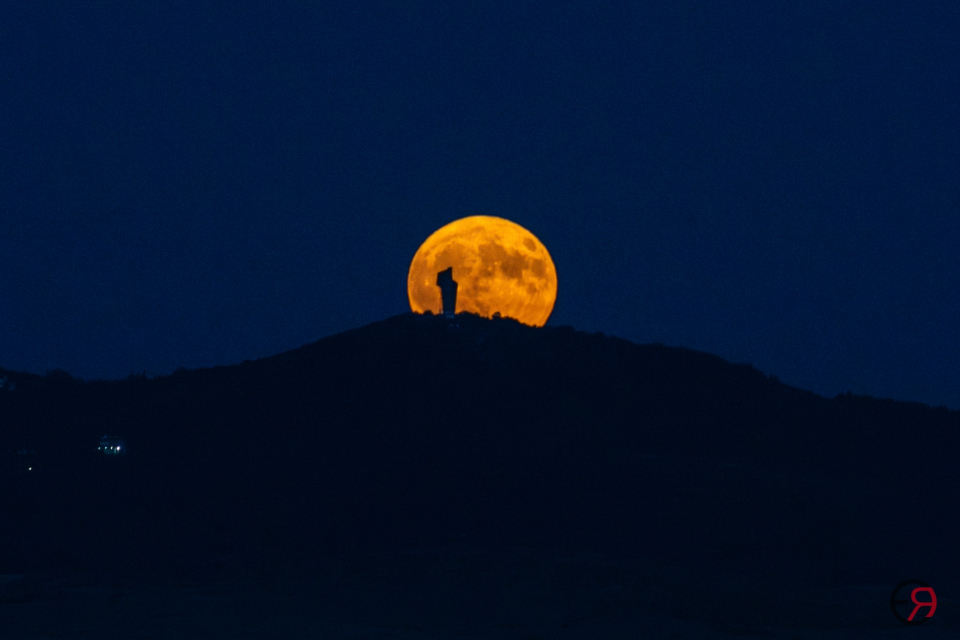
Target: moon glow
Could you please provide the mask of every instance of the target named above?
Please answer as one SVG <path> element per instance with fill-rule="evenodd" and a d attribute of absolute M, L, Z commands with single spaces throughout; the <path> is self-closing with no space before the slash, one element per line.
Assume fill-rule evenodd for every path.
<path fill-rule="evenodd" d="M 441 293 L 437 283 L 437 273 L 451 267 L 458 286 L 456 312 L 469 312 L 489 318 L 498 312 L 501 316 L 514 318 L 527 325 L 543 326 L 552 312 L 557 294 L 557 279 L 555 266 L 545 246 L 530 232 L 521 226 L 506 219 L 490 216 L 470 216 L 452 222 L 438 229 L 425 240 L 413 257 L 408 276 L 408 295 L 412 311 L 440 313 L 441 307 Z"/>

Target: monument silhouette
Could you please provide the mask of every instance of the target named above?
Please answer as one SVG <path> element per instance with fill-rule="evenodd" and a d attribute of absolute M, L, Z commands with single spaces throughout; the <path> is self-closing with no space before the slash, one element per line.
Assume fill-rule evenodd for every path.
<path fill-rule="evenodd" d="M 446 270 L 438 272 L 437 277 L 437 286 L 441 288 L 442 302 L 441 313 L 447 317 L 453 317 L 455 313 L 458 283 L 452 279 L 452 267 L 448 267 Z"/>

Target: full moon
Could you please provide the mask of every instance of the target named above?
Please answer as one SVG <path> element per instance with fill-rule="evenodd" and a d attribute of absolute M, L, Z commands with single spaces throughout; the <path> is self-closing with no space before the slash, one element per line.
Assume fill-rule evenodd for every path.
<path fill-rule="evenodd" d="M 408 274 L 408 294 L 411 308 L 415 313 L 441 312 L 441 291 L 437 284 L 437 273 L 451 267 L 453 278 L 458 284 L 456 312 L 469 312 L 489 318 L 498 312 L 501 316 L 514 318 L 527 325 L 543 326 L 552 312 L 557 294 L 557 277 L 554 264 L 546 248 L 530 231 L 511 221 L 494 216 L 470 216 L 452 222 L 437 230 L 426 239 L 414 255 Z"/>

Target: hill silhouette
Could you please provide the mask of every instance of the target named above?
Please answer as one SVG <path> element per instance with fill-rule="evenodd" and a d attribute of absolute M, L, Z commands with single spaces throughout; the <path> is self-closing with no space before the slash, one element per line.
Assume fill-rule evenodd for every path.
<path fill-rule="evenodd" d="M 80 381 L 59 370 L 43 376 L 0 370 L 0 451 L 6 451 L 0 498 L 0 574 L 77 574 L 143 576 L 165 571 L 276 571 L 319 566 L 329 557 L 470 543 L 488 548 L 530 548 L 558 554 L 600 553 L 626 562 L 647 558 L 658 571 L 685 571 L 687 599 L 709 609 L 718 575 L 784 594 L 774 617 L 798 616 L 813 586 L 892 585 L 913 576 L 957 588 L 959 517 L 947 504 L 957 497 L 960 412 L 848 394 L 829 399 L 781 383 L 754 368 L 688 349 L 646 345 L 566 327 L 527 327 L 511 319 L 403 314 L 269 358 L 152 378 L 141 375 L 118 381 Z M 96 445 L 103 434 L 120 435 L 129 447 L 126 456 L 103 456 Z"/>

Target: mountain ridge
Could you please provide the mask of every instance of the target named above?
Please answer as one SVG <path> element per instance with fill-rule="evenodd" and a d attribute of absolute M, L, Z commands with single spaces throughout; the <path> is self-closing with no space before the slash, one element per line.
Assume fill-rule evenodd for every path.
<path fill-rule="evenodd" d="M 411 394 L 406 379 L 417 376 L 440 385 L 439 370 L 450 376 L 472 376 L 471 384 L 492 384 L 502 393 L 516 395 L 525 383 L 547 397 L 552 390 L 537 383 L 563 367 L 577 381 L 564 384 L 550 380 L 567 395 L 575 391 L 586 398 L 643 396 L 646 406 L 684 410 L 687 420 L 720 420 L 730 433 L 745 435 L 746 423 L 736 428 L 730 424 L 762 408 L 768 419 L 785 410 L 794 423 L 799 415 L 809 422 L 817 413 L 852 424 L 847 433 L 871 423 L 884 424 L 888 430 L 903 422 L 953 424 L 960 431 L 960 413 L 919 403 L 844 394 L 829 399 L 782 383 L 747 364 L 733 364 L 713 354 L 657 344 L 640 345 L 620 338 L 576 331 L 571 327 L 528 327 L 510 319 L 490 320 L 462 313 L 453 319 L 408 313 L 330 336 L 280 354 L 229 365 L 178 371 L 154 378 L 132 375 L 125 379 L 80 381 L 57 369 L 45 376 L 0 370 L 0 376 L 17 386 L 11 391 L 0 390 L 0 411 L 15 411 L 24 429 L 6 429 L 5 448 L 30 444 L 30 429 L 43 433 L 48 439 L 73 418 L 78 427 L 89 429 L 98 418 L 103 432 L 131 430 L 109 419 L 110 405 L 126 395 L 149 399 L 170 410 L 199 394 L 212 394 L 209 401 L 229 404 L 259 396 L 266 402 L 278 398 L 305 403 L 319 409 L 319 405 L 304 398 L 308 380 L 322 387 L 315 391 L 331 407 L 360 402 L 370 377 L 383 381 L 388 374 L 397 376 L 396 386 Z M 588 410 L 612 420 L 625 418 L 601 406 Z M 738 411 L 723 396 L 737 397 L 745 405 Z M 671 416 L 661 415 L 665 429 Z M 763 438 L 756 429 L 749 437 Z M 475 379 L 479 371 L 487 378 Z M 711 430 L 716 437 L 722 427 Z"/>
<path fill-rule="evenodd" d="M 677 562 L 786 576 L 798 585 L 820 573 L 835 581 L 900 579 L 901 572 L 938 576 L 957 561 L 957 517 L 945 515 L 940 495 L 954 495 L 960 487 L 956 464 L 960 414 L 920 405 L 842 395 L 830 400 L 783 384 L 751 367 L 691 350 L 635 343 L 565 327 L 530 328 L 510 320 L 403 314 L 263 359 L 227 366 L 179 371 L 165 377 L 82 382 L 60 373 L 45 377 L 13 376 L 18 388 L 0 396 L 1 450 L 25 445 L 37 449 L 31 473 L 6 474 L 0 513 L 8 516 L 0 563 L 49 554 L 52 548 L 88 567 L 111 553 L 130 567 L 210 562 L 212 549 L 232 549 L 239 557 L 256 558 L 264 539 L 279 540 L 302 555 L 335 553 L 342 549 L 407 547 L 461 536 L 486 543 L 603 550 L 621 554 L 653 549 Z M 928 540 L 899 541 L 902 533 L 888 511 L 908 505 L 912 525 L 932 531 Z M 130 454 L 110 457 L 96 452 L 97 441 L 104 433 L 124 437 Z M 66 521 L 73 527 L 69 541 L 58 535 Z M 916 491 L 935 482 L 938 492 Z"/>

